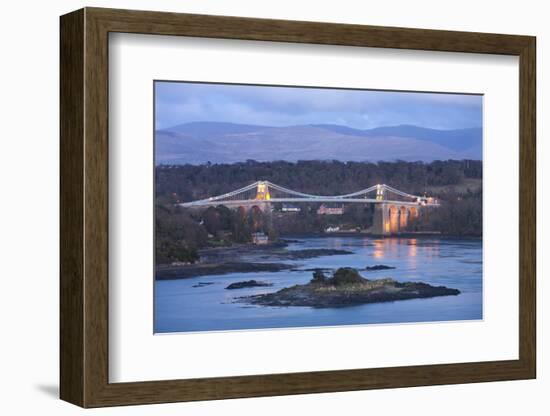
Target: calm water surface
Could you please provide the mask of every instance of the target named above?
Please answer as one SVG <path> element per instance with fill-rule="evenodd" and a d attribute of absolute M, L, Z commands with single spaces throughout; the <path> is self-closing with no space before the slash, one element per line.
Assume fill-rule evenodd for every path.
<path fill-rule="evenodd" d="M 338 308 L 317 309 L 308 307 L 278 307 L 252 306 L 232 301 L 236 297 L 276 291 L 288 286 L 307 283 L 312 278 L 312 272 L 303 270 L 268 273 L 242 273 L 205 276 L 187 279 L 155 281 L 155 333 L 176 332 L 299 327 L 438 321 L 482 319 L 482 245 L 481 240 L 425 238 L 395 238 L 377 239 L 362 237 L 325 237 L 320 238 L 299 238 L 299 242 L 289 244 L 288 250 L 328 248 L 352 251 L 351 255 L 327 256 L 283 262 L 294 265 L 298 269 L 351 267 L 358 268 L 380 264 L 393 266 L 397 269 L 361 273 L 364 277 L 373 278 L 391 277 L 399 281 L 420 281 L 435 285 L 442 285 L 461 290 L 461 295 L 399 301 Z M 251 279 L 273 283 L 272 287 L 247 288 L 239 290 L 225 290 L 230 283 Z M 213 284 L 196 287 L 201 282 Z M 264 259 L 249 259 L 255 261 L 274 261 Z"/>

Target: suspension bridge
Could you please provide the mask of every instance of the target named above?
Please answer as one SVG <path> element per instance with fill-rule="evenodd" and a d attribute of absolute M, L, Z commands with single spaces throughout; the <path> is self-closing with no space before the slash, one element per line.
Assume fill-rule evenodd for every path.
<path fill-rule="evenodd" d="M 351 193 L 339 195 L 315 195 L 292 190 L 268 181 L 257 181 L 251 184 L 236 190 L 220 195 L 194 201 L 176 204 L 184 208 L 205 208 L 223 205 L 232 208 L 241 208 L 248 209 L 256 206 L 264 211 L 270 211 L 273 203 L 326 203 L 345 204 L 350 203 L 375 204 L 375 211 L 373 232 L 382 235 L 393 234 L 405 229 L 410 219 L 418 216 L 420 207 L 439 207 L 438 201 L 432 197 L 414 195 L 399 190 L 385 184 L 379 184 Z"/>

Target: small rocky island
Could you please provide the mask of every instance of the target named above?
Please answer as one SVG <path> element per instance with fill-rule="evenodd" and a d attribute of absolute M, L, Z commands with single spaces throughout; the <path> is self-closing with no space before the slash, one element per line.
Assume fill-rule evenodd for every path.
<path fill-rule="evenodd" d="M 249 281 L 244 281 L 232 283 L 228 285 L 225 289 L 231 290 L 247 288 L 254 287 L 268 287 L 274 285 L 271 283 L 253 280 L 247 280 Z"/>
<path fill-rule="evenodd" d="M 380 265 L 368 266 L 364 269 L 367 271 L 375 271 L 386 270 L 395 269 L 395 267 L 391 266 L 384 265 L 378 264 Z"/>
<path fill-rule="evenodd" d="M 456 289 L 448 288 L 444 286 L 434 286 L 419 282 L 407 282 L 401 283 L 389 278 L 373 280 L 363 278 L 354 268 L 338 268 L 330 278 L 321 271 L 315 271 L 310 282 L 302 285 L 296 285 L 271 293 L 248 296 L 237 298 L 237 301 L 256 305 L 269 306 L 305 306 L 318 308 L 341 307 L 372 303 L 441 296 L 457 295 L 461 292 Z"/>

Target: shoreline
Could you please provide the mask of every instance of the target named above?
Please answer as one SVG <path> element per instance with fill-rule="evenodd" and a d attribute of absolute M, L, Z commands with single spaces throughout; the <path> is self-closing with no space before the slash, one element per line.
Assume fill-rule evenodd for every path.
<path fill-rule="evenodd" d="M 321 232 L 319 233 L 309 233 L 285 234 L 281 235 L 282 240 L 289 239 L 287 240 L 303 238 L 319 238 L 342 237 L 351 237 L 379 239 L 404 238 L 433 238 L 435 237 L 443 239 L 450 239 L 452 240 L 457 239 L 478 240 L 482 240 L 484 236 L 469 235 L 443 234 L 439 232 L 410 232 L 392 235 L 379 235 L 363 232 L 335 232 L 327 233 Z"/>
<path fill-rule="evenodd" d="M 350 251 L 335 249 L 318 249 L 286 250 L 286 242 L 284 247 L 279 244 L 262 246 L 262 248 L 255 250 L 258 246 L 246 247 L 247 251 L 241 246 L 224 250 L 217 248 L 213 251 L 201 255 L 203 261 L 192 264 L 180 264 L 159 265 L 155 267 L 155 280 L 183 279 L 204 276 L 237 273 L 268 272 L 276 272 L 284 270 L 294 269 L 299 265 L 286 263 L 290 261 L 297 261 L 326 256 L 339 255 L 349 255 L 354 253 Z M 247 261 L 246 256 L 250 256 L 251 252 L 257 255 L 256 261 Z"/>
<path fill-rule="evenodd" d="M 287 250 L 288 245 L 292 243 L 300 244 L 300 239 L 352 237 L 364 238 L 368 235 L 359 233 L 335 234 L 314 233 L 310 234 L 289 234 L 281 236 L 280 240 L 266 245 L 256 245 L 249 243 L 241 243 L 236 245 L 220 247 L 211 247 L 199 250 L 201 261 L 193 264 L 163 264 L 155 266 L 155 280 L 167 280 L 180 279 L 237 273 L 276 272 L 287 270 L 291 271 L 299 266 L 296 262 L 313 258 L 335 255 L 344 255 L 353 254 L 353 251 L 332 249 L 319 249 Z M 407 236 L 378 237 L 368 236 L 372 238 L 431 238 L 435 236 L 425 234 L 412 236 L 408 234 Z M 481 237 L 445 236 L 450 240 L 463 239 L 461 240 L 481 241 Z M 254 256 L 253 260 L 246 257 Z M 444 239 L 441 235 L 436 236 Z"/>
<path fill-rule="evenodd" d="M 228 262 L 226 263 L 213 263 L 177 266 L 167 265 L 158 267 L 155 271 L 155 280 L 167 280 L 186 279 L 198 277 L 236 273 L 267 272 L 275 272 L 292 269 L 295 266 L 282 263 L 266 263 Z"/>

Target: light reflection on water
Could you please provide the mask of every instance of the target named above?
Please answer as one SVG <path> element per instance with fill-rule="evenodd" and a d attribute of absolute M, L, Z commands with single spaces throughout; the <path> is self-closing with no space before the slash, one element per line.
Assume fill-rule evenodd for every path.
<path fill-rule="evenodd" d="M 297 270 L 288 270 L 272 273 L 240 273 L 155 282 L 155 332 L 173 332 L 298 327 L 308 327 L 312 326 L 461 320 L 482 319 L 482 245 L 481 240 L 425 238 L 396 238 L 376 239 L 357 237 L 298 238 L 298 242 L 289 244 L 288 250 L 327 248 L 352 251 L 350 255 L 327 256 L 283 262 L 292 264 Z M 434 285 L 442 285 L 459 289 L 461 295 L 362 305 L 352 307 L 319 309 L 304 307 L 275 307 L 253 306 L 234 302 L 235 297 L 275 291 L 292 285 L 307 283 L 311 278 L 311 272 L 303 269 L 350 267 L 361 269 L 377 264 L 384 264 L 397 269 L 361 273 L 366 278 L 390 277 L 400 281 L 421 281 Z M 272 287 L 249 288 L 238 290 L 225 290 L 226 286 L 234 282 L 252 279 L 273 283 Z M 213 284 L 195 287 L 200 282 L 209 282 Z"/>

